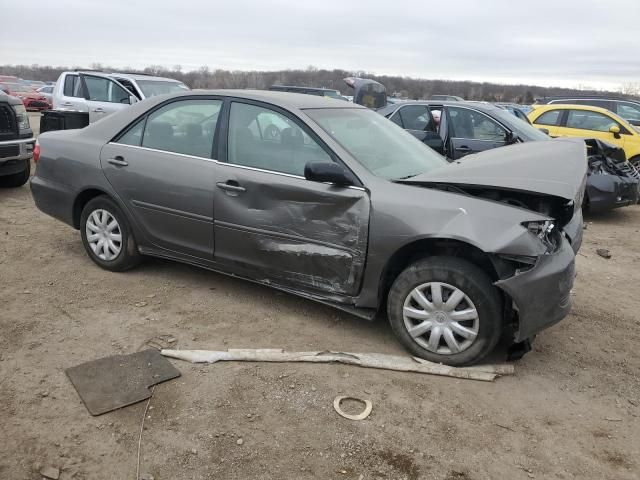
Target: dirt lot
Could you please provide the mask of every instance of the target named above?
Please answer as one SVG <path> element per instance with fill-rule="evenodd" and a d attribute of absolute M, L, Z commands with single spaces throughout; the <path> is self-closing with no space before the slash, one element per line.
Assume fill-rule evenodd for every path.
<path fill-rule="evenodd" d="M 516 365 L 516 375 L 489 383 L 362 369 L 347 366 L 229 363 L 201 366 L 174 361 L 183 377 L 157 386 L 148 411 L 142 443 L 141 470 L 157 479 L 468 479 L 640 479 L 640 301 L 636 286 L 640 284 L 640 257 L 637 245 L 640 229 L 640 205 L 590 219 L 578 265 L 573 314 L 537 338 L 534 350 Z M 85 256 L 78 232 L 40 213 L 34 206 L 28 187 L 0 192 L 0 479 L 36 479 L 41 466 L 60 467 L 62 479 L 135 479 L 139 430 L 145 403 L 97 417 L 90 416 L 63 372 L 66 367 L 107 355 L 136 352 L 149 338 L 164 334 L 175 336 L 179 348 L 282 347 L 293 350 L 338 350 L 404 354 L 385 322 L 369 323 L 301 299 L 193 267 L 151 259 L 132 272 L 116 274 L 100 270 Z M 341 393 L 370 398 L 374 409 L 369 419 L 358 423 L 341 418 L 332 409 L 332 399 Z M 609 261 L 594 254 L 600 246 L 612 250 Z"/>

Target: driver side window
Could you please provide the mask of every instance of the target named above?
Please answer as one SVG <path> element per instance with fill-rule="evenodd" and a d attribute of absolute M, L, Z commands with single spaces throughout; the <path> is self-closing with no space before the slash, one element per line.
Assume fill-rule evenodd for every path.
<path fill-rule="evenodd" d="M 130 93 L 111 80 L 106 78 L 87 75 L 82 78 L 84 78 L 84 82 L 88 92 L 89 100 L 96 101 L 114 103 L 124 103 L 128 104 Z"/>
<path fill-rule="evenodd" d="M 232 102 L 230 111 L 228 141 L 228 163 L 295 175 L 304 176 L 305 164 L 313 161 L 332 162 L 331 158 L 317 142 L 312 138 L 293 120 L 273 110 L 264 107 L 236 102 Z"/>
<path fill-rule="evenodd" d="M 489 141 L 506 141 L 507 137 L 507 131 L 496 122 L 486 115 L 476 111 L 465 108 L 455 107 L 449 107 L 449 115 L 454 137 L 459 138 L 471 139 Z"/>

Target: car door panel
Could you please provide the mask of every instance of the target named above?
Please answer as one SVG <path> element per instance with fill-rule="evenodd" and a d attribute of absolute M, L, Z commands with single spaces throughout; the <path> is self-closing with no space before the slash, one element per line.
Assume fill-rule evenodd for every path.
<path fill-rule="evenodd" d="M 206 159 L 113 143 L 103 146 L 100 157 L 102 169 L 108 180 L 145 232 L 151 242 L 159 247 L 210 260 L 213 256 L 214 245 L 213 232 L 213 208 L 214 162 Z M 119 166 L 118 161 L 128 164 Z"/>
<path fill-rule="evenodd" d="M 448 106 L 444 108 L 449 132 L 449 138 L 447 151 L 450 157 L 455 160 L 462 158 L 467 155 L 499 147 L 506 145 L 506 129 L 488 116 L 478 111 L 464 107 L 452 107 Z"/>
<path fill-rule="evenodd" d="M 121 84 L 115 80 L 105 75 L 95 74 L 84 74 L 80 73 L 80 78 L 86 101 L 87 108 L 89 113 L 89 122 L 92 123 L 112 113 L 114 113 L 130 106 L 130 92 Z"/>
<path fill-rule="evenodd" d="M 303 285 L 311 289 L 353 295 L 360 285 L 366 254 L 369 212 L 369 197 L 363 189 L 339 187 L 327 184 L 308 181 L 302 178 L 219 163 L 217 167 L 218 184 L 215 193 L 215 257 L 216 261 L 251 269 L 261 276 L 292 285 Z M 225 189 L 224 185 L 239 187 L 241 191 Z"/>

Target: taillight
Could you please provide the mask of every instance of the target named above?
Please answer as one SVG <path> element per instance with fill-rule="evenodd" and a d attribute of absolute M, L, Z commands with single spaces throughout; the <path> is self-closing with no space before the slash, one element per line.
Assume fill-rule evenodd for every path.
<path fill-rule="evenodd" d="M 33 151 L 33 159 L 35 163 L 37 163 L 39 159 L 40 155 L 40 145 L 38 141 L 36 141 Z"/>

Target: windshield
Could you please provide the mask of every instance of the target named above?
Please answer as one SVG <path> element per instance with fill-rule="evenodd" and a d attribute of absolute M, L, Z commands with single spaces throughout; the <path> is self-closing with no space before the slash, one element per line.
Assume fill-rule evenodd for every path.
<path fill-rule="evenodd" d="M 364 109 L 310 109 L 305 111 L 313 120 L 360 163 L 375 175 L 388 179 L 400 179 L 414 176 L 443 166 L 448 163 L 443 157 L 417 139 L 412 135 L 377 113 Z"/>
<path fill-rule="evenodd" d="M 506 110 L 501 109 L 491 110 L 491 115 L 492 115 L 519 136 L 522 140 L 529 141 L 550 140 L 549 136 L 531 125 L 527 122 L 519 118 Z"/>
<path fill-rule="evenodd" d="M 146 98 L 152 97 L 158 95 L 165 94 L 182 92 L 189 89 L 187 86 L 180 82 L 174 81 L 143 80 L 137 80 L 136 82 Z"/>

